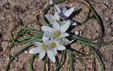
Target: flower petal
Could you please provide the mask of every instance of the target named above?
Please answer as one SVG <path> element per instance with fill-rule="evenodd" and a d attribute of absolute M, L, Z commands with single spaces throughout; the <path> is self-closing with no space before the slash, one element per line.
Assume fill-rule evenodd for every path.
<path fill-rule="evenodd" d="M 64 14 L 67 10 L 67 8 L 66 7 L 62 7 L 61 10 L 62 13 Z"/>
<path fill-rule="evenodd" d="M 45 15 L 45 16 L 50 23 L 53 24 L 54 20 L 56 20 L 56 18 L 52 15 L 47 15 L 49 14 Z"/>
<path fill-rule="evenodd" d="M 61 25 L 61 33 L 62 33 L 66 32 L 70 25 L 70 20 L 65 20 L 67 21 L 63 21 L 63 25 Z"/>
<path fill-rule="evenodd" d="M 41 29 L 46 32 L 47 31 L 51 33 L 52 31 L 53 33 L 53 29 L 50 27 L 46 26 L 42 26 Z"/>
<path fill-rule="evenodd" d="M 50 39 L 44 35 L 46 34 L 44 33 L 42 38 L 43 42 L 43 43 L 47 45 L 47 41 Z"/>
<path fill-rule="evenodd" d="M 55 46 L 54 50 L 54 54 L 56 57 L 57 52 L 57 48 Z"/>
<path fill-rule="evenodd" d="M 53 33 L 45 32 L 46 33 L 42 36 L 44 36 L 48 38 L 54 38 L 55 37 Z"/>
<path fill-rule="evenodd" d="M 61 41 L 61 44 L 66 46 L 67 45 L 73 42 L 74 40 L 69 41 L 67 38 L 63 38 Z"/>
<path fill-rule="evenodd" d="M 44 55 L 45 57 L 46 51 L 44 50 L 39 53 L 39 57 L 38 62 L 43 59 Z"/>
<path fill-rule="evenodd" d="M 55 20 L 60 20 L 60 16 L 56 11 L 54 14 Z"/>
<path fill-rule="evenodd" d="M 41 52 L 43 50 L 42 47 L 35 47 L 37 48 L 33 48 L 28 52 L 31 54 L 35 54 Z"/>
<path fill-rule="evenodd" d="M 47 54 L 50 60 L 54 62 L 54 64 L 56 60 L 55 59 L 54 52 L 53 52 L 49 50 L 48 49 Z"/>
<path fill-rule="evenodd" d="M 59 37 L 59 38 L 63 38 L 69 36 L 69 34 L 67 33 L 62 33 Z"/>
<path fill-rule="evenodd" d="M 60 45 L 56 48 L 59 50 L 64 50 L 66 48 L 62 45 Z"/>
<path fill-rule="evenodd" d="M 73 7 L 69 9 L 64 13 L 64 16 L 69 17 L 72 13 L 74 11 L 74 7 Z"/>
<path fill-rule="evenodd" d="M 77 25 L 77 23 L 71 20 L 70 21 L 70 25 L 75 26 Z"/>
<path fill-rule="evenodd" d="M 59 13 L 57 14 L 61 13 L 61 12 L 60 8 L 56 5 L 54 5 L 55 12 Z"/>
<path fill-rule="evenodd" d="M 54 20 L 53 28 L 55 31 L 60 29 L 60 28 L 59 24 L 55 21 Z"/>
<path fill-rule="evenodd" d="M 33 44 L 38 47 L 42 47 L 43 45 L 43 43 L 39 42 L 34 42 L 31 44 Z"/>

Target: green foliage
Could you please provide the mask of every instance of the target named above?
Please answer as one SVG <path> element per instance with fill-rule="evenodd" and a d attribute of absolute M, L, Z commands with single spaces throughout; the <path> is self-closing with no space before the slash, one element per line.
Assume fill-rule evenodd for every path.
<path fill-rule="evenodd" d="M 63 51 L 62 58 L 60 60 L 59 64 L 57 64 L 55 71 L 58 71 L 61 65 L 63 60 L 66 53 L 66 52 L 70 53 L 68 55 L 69 57 L 67 65 L 70 65 L 71 63 L 71 71 L 75 70 L 74 69 L 73 66 L 74 60 L 73 56 L 75 55 L 81 57 L 85 57 L 89 56 L 93 54 L 95 54 L 100 63 L 102 67 L 102 70 L 105 71 L 103 63 L 97 52 L 94 51 L 96 50 L 92 47 L 97 46 L 95 47 L 99 46 L 103 46 L 111 44 L 113 44 L 113 41 L 109 42 L 99 43 L 94 43 L 91 41 L 98 40 L 100 37 L 101 39 L 102 34 L 102 30 L 101 25 L 102 24 L 100 20 L 100 19 L 95 11 L 91 5 L 86 1 L 87 4 L 89 8 L 88 7 L 86 19 L 85 18 L 84 22 L 81 23 L 81 25 L 87 22 L 90 14 L 90 9 L 92 13 L 93 12 L 94 15 L 99 25 L 99 35 L 94 39 L 89 39 L 84 37 L 72 35 L 71 37 L 70 35 L 71 39 L 72 40 L 76 40 L 74 41 L 79 42 L 85 44 L 85 46 L 81 47 L 78 51 L 77 53 L 73 52 L 72 50 L 66 49 Z M 15 44 L 15 45 L 24 44 L 29 44 L 27 45 L 18 51 L 12 56 L 7 65 L 5 71 L 8 71 L 9 66 L 11 62 L 14 58 L 16 56 L 26 49 L 27 48 L 28 48 L 33 45 L 32 42 L 37 42 L 35 41 L 42 42 L 42 39 L 41 39 L 44 33 L 37 30 L 38 29 L 33 29 L 27 28 L 21 27 L 23 28 L 17 28 L 14 30 L 20 30 L 22 31 L 17 34 L 18 35 L 13 36 L 12 32 L 11 35 L 10 33 L 12 42 L 10 45 L 8 51 L 10 51 L 12 46 Z M 65 1 L 67 0 L 60 0 L 58 1 L 47 7 L 48 8 L 44 11 L 43 16 L 42 18 L 45 25 L 50 26 L 46 21 L 44 17 L 45 15 L 52 6 L 54 6 L 54 4 L 57 4 Z M 85 47 L 88 46 L 92 51 L 91 53 L 83 55 L 78 53 L 79 51 Z M 36 55 L 32 55 L 32 57 L 30 61 L 30 67 L 31 71 L 33 71 L 32 63 L 34 58 L 37 57 L 38 59 L 38 56 Z M 49 56 L 46 56 L 44 64 L 44 71 L 46 71 L 46 64 L 48 57 Z M 84 71 L 85 71 L 85 68 L 82 61 L 80 59 L 76 58 L 76 59 L 80 61 L 84 69 Z M 69 33 L 71 34 L 70 30 Z M 33 34 L 31 35 L 28 34 Z"/>

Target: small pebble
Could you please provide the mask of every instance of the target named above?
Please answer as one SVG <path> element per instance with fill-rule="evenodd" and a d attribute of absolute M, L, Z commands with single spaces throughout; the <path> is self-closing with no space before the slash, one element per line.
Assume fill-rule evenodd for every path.
<path fill-rule="evenodd" d="M 108 20 L 107 16 L 106 19 L 107 20 Z"/>
<path fill-rule="evenodd" d="M 26 55 L 27 53 L 27 51 L 23 51 L 25 52 Z"/>
<path fill-rule="evenodd" d="M 5 19 L 3 16 L 1 19 Z"/>
<path fill-rule="evenodd" d="M 17 59 L 17 57 L 14 58 Z"/>
<path fill-rule="evenodd" d="M 7 57 L 7 60 L 9 60 L 9 57 Z"/>
<path fill-rule="evenodd" d="M 79 34 L 79 32 L 77 31 L 75 31 L 75 35 L 78 36 Z"/>
<path fill-rule="evenodd" d="M 13 53 L 12 56 L 14 55 Z"/>
<path fill-rule="evenodd" d="M 53 4 L 53 0 L 52 0 L 48 3 L 50 4 Z"/>
<path fill-rule="evenodd" d="M 26 3 L 27 5 L 27 2 L 23 2 Z"/>
<path fill-rule="evenodd" d="M 105 4 L 108 5 L 108 3 Z"/>
<path fill-rule="evenodd" d="M 73 4 L 69 5 L 72 6 L 72 5 Z"/>
<path fill-rule="evenodd" d="M 66 2 L 68 2 L 67 0 Z"/>
<path fill-rule="evenodd" d="M 15 5 L 15 3 L 10 3 L 13 5 Z"/>
<path fill-rule="evenodd" d="M 20 63 L 19 61 L 18 63 Z"/>
<path fill-rule="evenodd" d="M 83 31 L 80 31 L 80 35 L 82 32 Z"/>
<path fill-rule="evenodd" d="M 74 58 L 75 60 L 75 57 Z"/>

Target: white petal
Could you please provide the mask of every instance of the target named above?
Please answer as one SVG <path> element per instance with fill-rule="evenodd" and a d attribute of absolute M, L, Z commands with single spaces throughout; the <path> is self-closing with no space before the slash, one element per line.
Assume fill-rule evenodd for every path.
<path fill-rule="evenodd" d="M 60 45 L 56 48 L 59 50 L 64 50 L 66 48 L 62 45 Z"/>
<path fill-rule="evenodd" d="M 34 42 L 31 44 L 33 44 L 38 47 L 42 47 L 43 45 L 43 43 L 39 42 Z"/>
<path fill-rule="evenodd" d="M 53 29 L 55 30 L 59 30 L 60 28 L 59 24 L 55 21 L 54 20 Z"/>
<path fill-rule="evenodd" d="M 49 38 L 45 36 L 45 32 L 42 38 L 43 42 L 43 43 L 47 45 L 46 43 L 49 41 Z"/>
<path fill-rule="evenodd" d="M 38 62 L 43 59 L 44 55 L 45 57 L 46 51 L 44 49 L 43 51 L 39 53 L 39 57 Z"/>
<path fill-rule="evenodd" d="M 74 11 L 74 7 L 73 7 L 69 9 L 64 13 L 64 16 L 69 17 L 72 13 Z"/>
<path fill-rule="evenodd" d="M 41 29 L 46 32 L 47 31 L 51 33 L 52 31 L 53 33 L 53 29 L 50 27 L 46 26 L 42 26 Z"/>
<path fill-rule="evenodd" d="M 56 57 L 57 52 L 57 48 L 54 48 L 54 54 Z"/>
<path fill-rule="evenodd" d="M 48 49 L 47 54 L 50 60 L 54 62 L 54 64 L 56 60 L 55 59 L 54 52 L 53 52 L 49 50 Z"/>
<path fill-rule="evenodd" d="M 65 45 L 67 45 L 73 42 L 74 40 L 69 41 L 67 38 L 64 38 L 62 39 L 63 45 L 67 46 Z"/>
<path fill-rule="evenodd" d="M 75 26 L 77 25 L 77 23 L 73 21 L 70 20 L 70 25 Z"/>
<path fill-rule="evenodd" d="M 48 38 L 54 38 L 55 37 L 53 33 L 45 32 L 44 36 Z"/>
<path fill-rule="evenodd" d="M 52 15 L 45 15 L 45 16 L 50 23 L 53 24 L 54 20 L 56 20 L 56 18 Z"/>
<path fill-rule="evenodd" d="M 67 33 L 62 33 L 59 37 L 59 38 L 63 38 L 69 36 L 69 34 Z"/>
<path fill-rule="evenodd" d="M 60 17 L 58 13 L 56 11 L 54 14 L 55 20 L 60 20 Z"/>
<path fill-rule="evenodd" d="M 31 54 L 35 54 L 41 52 L 43 50 L 42 47 L 35 47 L 37 48 L 33 48 L 28 52 Z"/>
<path fill-rule="evenodd" d="M 54 5 L 55 12 L 60 13 L 61 13 L 61 12 L 60 8 L 56 5 Z"/>
<path fill-rule="evenodd" d="M 62 7 L 61 10 L 62 13 L 64 14 L 67 10 L 67 8 L 66 7 Z"/>
<path fill-rule="evenodd" d="M 53 41 L 56 45 L 57 47 L 59 45 L 59 41 L 61 40 L 57 39 L 53 39 Z"/>
<path fill-rule="evenodd" d="M 75 31 L 75 35 L 78 36 L 79 34 L 79 32 L 77 31 Z"/>
<path fill-rule="evenodd" d="M 61 33 L 63 33 L 67 31 L 70 25 L 70 21 L 68 20 L 64 21 L 63 20 L 63 25 L 61 25 Z"/>

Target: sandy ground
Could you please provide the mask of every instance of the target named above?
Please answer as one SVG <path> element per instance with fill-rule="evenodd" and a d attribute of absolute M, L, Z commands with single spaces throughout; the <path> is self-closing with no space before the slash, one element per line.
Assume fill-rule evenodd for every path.
<path fill-rule="evenodd" d="M 1 54 L 3 50 L 10 45 L 11 41 L 10 35 L 10 31 L 17 27 L 25 27 L 40 29 L 38 26 L 38 24 L 42 24 L 43 26 L 42 15 L 37 16 L 37 21 L 35 18 L 36 14 L 39 13 L 44 12 L 44 11 L 49 5 L 50 0 L 0 0 L 0 52 Z M 113 9 L 113 0 L 98 0 L 92 1 L 94 0 L 88 0 L 91 4 L 95 10 L 101 18 L 103 23 L 104 31 L 102 39 L 94 42 L 108 42 L 112 40 L 113 40 L 113 10 L 110 10 Z M 30 71 L 30 64 L 29 66 L 31 54 L 28 53 L 28 52 L 32 47 L 23 52 L 18 56 L 16 57 L 15 58 L 10 65 L 9 71 Z M 74 7 L 75 7 L 74 13 L 75 11 L 75 16 L 71 19 L 78 22 L 82 22 L 84 21 L 87 14 L 87 7 L 84 1 L 82 0 L 78 0 L 80 1 L 66 2 L 60 3 L 58 6 L 60 7 L 65 6 L 69 8 Z M 77 31 L 81 31 L 81 33 L 80 35 L 85 37 L 92 38 L 96 38 L 94 37 L 98 35 L 98 25 L 96 21 L 95 21 L 93 17 L 93 13 L 91 13 L 90 18 L 84 25 L 77 27 L 75 27 L 72 31 L 72 32 Z M 98 52 L 99 52 L 100 55 L 105 66 L 105 70 L 108 71 L 113 71 L 113 45 L 108 45 L 100 48 Z M 78 57 L 79 58 L 83 61 L 84 65 L 85 65 L 86 71 L 102 71 L 102 69 L 95 55 L 93 53 L 93 55 L 86 57 L 82 58 Z M 9 58 L 8 59 L 8 54 L 6 51 L 4 54 L 0 56 L 0 71 L 5 71 L 5 67 L 8 62 Z M 37 58 L 35 58 L 33 65 L 35 71 L 43 71 L 44 61 L 42 61 L 38 62 Z M 65 56 L 65 60 L 61 67 L 59 71 L 69 71 L 71 70 L 70 66 L 67 66 L 68 54 Z M 74 63 L 74 70 L 77 71 L 83 71 L 83 68 L 81 64 L 78 60 L 75 60 Z M 25 45 L 14 45 L 15 46 L 11 49 L 10 56 L 11 56 Z M 55 64 L 50 61 L 48 61 L 48 63 L 49 71 L 54 71 L 55 69 Z M 72 48 L 76 49 L 76 50 L 80 48 L 83 44 L 77 43 L 71 44 Z M 80 51 L 86 54 L 92 51 L 87 47 L 83 49 Z M 53 8 L 47 13 L 52 14 L 54 13 L 54 9 Z M 102 3 L 109 7 L 110 9 L 107 8 L 100 4 L 98 3 Z M 59 54 L 59 59 L 61 56 L 61 54 Z M 54 2 L 57 1 L 59 0 L 55 0 Z M 96 48 L 98 48 L 97 46 Z"/>

